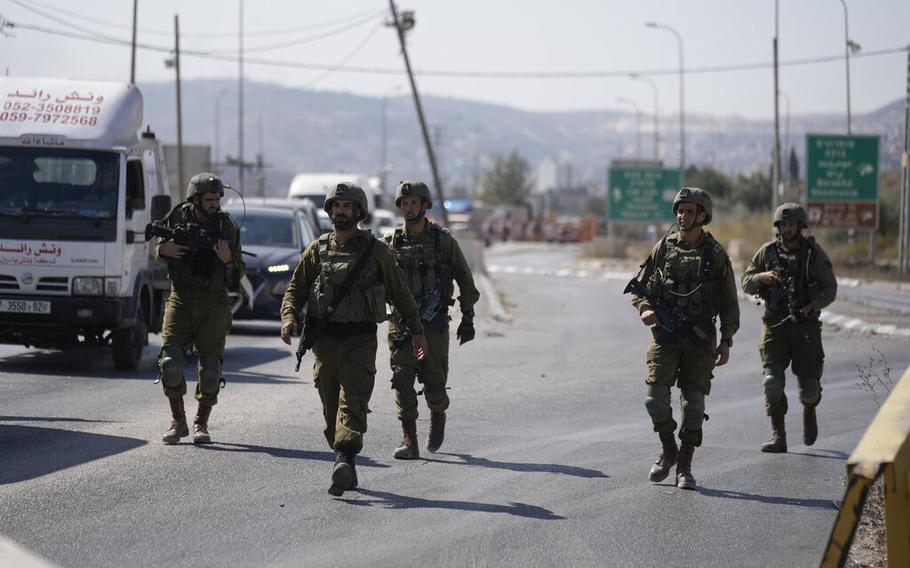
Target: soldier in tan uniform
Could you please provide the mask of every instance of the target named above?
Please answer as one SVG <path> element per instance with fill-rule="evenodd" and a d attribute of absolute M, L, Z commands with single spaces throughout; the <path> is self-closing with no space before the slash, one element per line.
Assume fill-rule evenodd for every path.
<path fill-rule="evenodd" d="M 455 334 L 461 345 L 475 338 L 473 321 L 474 306 L 480 297 L 469 266 L 457 242 L 447 229 L 429 221 L 424 214 L 433 206 L 430 190 L 425 183 L 414 180 L 400 182 L 396 190 L 395 203 L 405 220 L 404 225 L 396 229 L 388 241 L 411 293 L 420 306 L 425 307 L 438 296 L 438 311 L 434 314 L 422 314 L 423 325 L 430 349 L 426 359 L 417 361 L 407 343 L 407 331 L 403 328 L 401 315 L 394 310 L 389 327 L 390 362 L 393 373 L 392 387 L 395 391 L 398 417 L 402 424 L 403 438 L 393 457 L 400 459 L 414 459 L 419 457 L 417 437 L 418 399 L 414 381 L 420 381 L 430 413 L 430 425 L 426 448 L 435 453 L 443 443 L 449 398 L 446 389 L 448 372 L 449 322 L 448 307 L 453 304 L 454 282 L 458 283 L 461 320 Z"/>
<path fill-rule="evenodd" d="M 162 348 L 159 360 L 160 379 L 171 406 L 172 420 L 170 428 L 162 437 L 164 444 L 174 444 L 189 434 L 183 401 L 187 388 L 183 372 L 186 350 L 193 347 L 198 354 L 198 380 L 195 396 L 199 404 L 193 427 L 193 443 L 210 443 L 208 420 L 213 407 L 217 402 L 222 373 L 222 363 L 226 337 L 232 323 L 228 290 L 235 287 L 245 270 L 239 239 L 239 231 L 229 214 L 219 209 L 225 186 L 220 178 L 210 173 L 201 173 L 192 177 L 187 187 L 187 201 L 174 208 L 163 221 L 167 227 L 197 225 L 218 241 L 214 249 L 192 250 L 171 240 L 159 239 L 155 251 L 155 258 L 167 265 L 172 287 L 166 304 L 162 330 Z"/>
<path fill-rule="evenodd" d="M 281 311 L 281 339 L 290 345 L 290 335 L 299 330 L 299 319 L 304 306 L 309 326 L 316 318 L 328 320 L 313 348 L 315 356 L 314 379 L 323 407 L 326 440 L 336 454 L 329 493 L 337 497 L 358 484 L 354 460 L 362 448 L 367 425 L 368 404 L 373 390 L 376 370 L 377 323 L 387 319 L 386 302 L 391 302 L 410 332 L 414 358 L 421 360 L 426 356 L 428 348 L 415 303 L 387 246 L 368 231 L 358 229 L 357 223 L 368 214 L 368 201 L 362 188 L 351 183 L 339 183 L 329 188 L 324 208 L 332 219 L 334 230 L 311 243 L 303 253 L 284 296 Z M 330 314 L 329 308 L 337 291 L 362 255 L 369 255 L 349 291 Z"/>
<path fill-rule="evenodd" d="M 763 365 L 763 380 L 766 412 L 771 419 L 772 436 L 761 448 L 762 452 L 780 453 L 787 452 L 785 421 L 788 405 L 785 393 L 785 370 L 789 365 L 797 380 L 799 400 L 803 406 L 803 440 L 806 445 L 813 445 L 818 435 L 816 409 L 821 399 L 821 384 L 824 356 L 821 335 L 820 311 L 836 299 L 837 285 L 830 259 L 813 237 L 801 235 L 808 226 L 806 211 L 797 203 L 783 203 L 774 213 L 772 224 L 779 238 L 762 245 L 741 277 L 744 293 L 758 295 L 765 303 L 759 347 Z"/>
<path fill-rule="evenodd" d="M 640 270 L 638 278 L 658 305 L 654 305 L 646 296 L 634 295 L 632 304 L 639 310 L 641 322 L 652 328 L 652 337 L 647 354 L 648 369 L 646 407 L 662 445 L 661 453 L 649 472 L 649 479 L 657 483 L 667 477 L 673 464 L 677 465 L 676 485 L 682 489 L 696 489 L 696 481 L 690 469 L 695 448 L 701 445 L 706 396 L 710 393 L 713 368 L 728 362 L 733 336 L 739 328 L 739 309 L 735 279 L 729 258 L 721 245 L 701 227 L 711 222 L 713 209 L 710 194 L 698 188 L 682 188 L 672 203 L 680 231 L 670 234 L 655 245 Z M 692 327 L 681 326 L 664 338 L 657 311 L 675 312 L 686 319 Z M 677 427 L 670 402 L 670 386 L 679 387 L 681 406 L 680 448 L 675 444 L 674 433 Z M 717 341 L 715 320 L 720 316 L 720 342 Z"/>

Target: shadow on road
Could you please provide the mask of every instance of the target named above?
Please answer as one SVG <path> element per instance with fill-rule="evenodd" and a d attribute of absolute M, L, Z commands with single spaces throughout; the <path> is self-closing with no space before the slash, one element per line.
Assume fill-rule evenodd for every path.
<path fill-rule="evenodd" d="M 460 462 L 444 460 L 425 459 L 425 461 L 458 465 L 467 465 L 486 468 L 501 469 L 518 472 L 532 472 L 551 473 L 586 478 L 610 478 L 601 471 L 574 466 L 558 464 L 511 462 L 503 462 L 491 460 L 466 454 L 438 452 L 437 455 L 451 456 L 460 459 Z"/>
<path fill-rule="evenodd" d="M 216 442 L 215 444 L 197 446 L 206 450 L 213 451 L 248 453 L 261 453 L 281 458 L 334 462 L 335 458 L 334 452 L 301 450 L 243 444 L 235 444 Z M 360 455 L 357 459 L 357 465 L 366 467 L 389 468 L 389 465 L 377 462 L 368 457 Z"/>
<path fill-rule="evenodd" d="M 3 465 L 0 469 L 0 485 L 29 480 L 85 463 L 127 451 L 146 444 L 146 440 L 41 427 L 0 424 L 0 461 Z M 65 421 L 78 419 L 51 419 Z"/>
<path fill-rule="evenodd" d="M 729 490 L 713 489 L 703 487 L 698 489 L 699 493 L 706 496 L 738 500 L 746 500 L 775 505 L 790 505 L 811 508 L 830 509 L 835 508 L 831 499 L 807 499 L 783 497 L 760 495 Z"/>
<path fill-rule="evenodd" d="M 363 506 L 379 506 L 389 509 L 409 509 L 432 508 L 491 513 L 502 513 L 520 517 L 531 518 L 543 520 L 564 520 L 565 517 L 560 516 L 545 508 L 528 504 L 511 502 L 506 505 L 460 501 L 435 500 L 404 496 L 388 492 L 375 491 L 361 488 L 353 490 L 373 499 L 368 500 L 358 499 L 338 499 L 349 504 Z"/>
<path fill-rule="evenodd" d="M 41 416 L 37 417 L 33 416 L 12 416 L 0 415 L 0 422 L 70 422 L 93 423 L 102 423 L 113 422 L 106 420 L 97 420 L 78 418 L 50 417 L 45 417 Z"/>
<path fill-rule="evenodd" d="M 845 460 L 849 457 L 849 453 L 838 450 L 815 449 L 807 452 L 799 452 L 789 451 L 788 453 L 792 455 L 797 455 L 818 458 Z"/>

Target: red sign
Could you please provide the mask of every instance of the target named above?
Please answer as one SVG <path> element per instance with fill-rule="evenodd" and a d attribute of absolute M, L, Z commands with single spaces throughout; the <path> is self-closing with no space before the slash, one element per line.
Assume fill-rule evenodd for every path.
<path fill-rule="evenodd" d="M 849 229 L 874 231 L 878 228 L 878 204 L 874 202 L 869 203 L 859 202 L 832 202 L 810 201 L 807 206 L 810 228 Z"/>

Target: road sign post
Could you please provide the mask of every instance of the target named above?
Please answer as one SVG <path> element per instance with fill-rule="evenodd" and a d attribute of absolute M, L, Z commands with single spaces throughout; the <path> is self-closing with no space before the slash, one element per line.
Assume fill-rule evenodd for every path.
<path fill-rule="evenodd" d="M 805 196 L 810 225 L 818 228 L 863 230 L 873 232 L 878 228 L 879 216 L 879 136 L 853 136 L 808 134 L 807 139 L 807 183 Z"/>

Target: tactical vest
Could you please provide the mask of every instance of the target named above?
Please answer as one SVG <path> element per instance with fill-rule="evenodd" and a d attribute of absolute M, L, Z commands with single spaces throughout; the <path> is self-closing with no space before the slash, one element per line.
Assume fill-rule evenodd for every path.
<path fill-rule="evenodd" d="M 776 247 L 781 262 L 785 268 L 796 279 L 796 289 L 799 295 L 798 299 L 801 306 L 808 304 L 817 294 L 819 286 L 814 274 L 810 269 L 811 263 L 816 253 L 815 237 L 803 237 L 800 242 L 800 247 L 795 251 L 788 250 L 779 239 L 771 243 L 768 247 Z M 771 311 L 787 311 L 787 303 L 777 286 L 767 287 L 766 306 Z M 769 256 L 768 261 L 768 269 L 774 270 L 773 264 Z"/>
<path fill-rule="evenodd" d="M 691 320 L 704 320 L 714 318 L 718 312 L 716 300 L 718 293 L 715 264 L 721 247 L 710 235 L 706 235 L 701 246 L 689 249 L 678 247 L 679 239 L 676 234 L 665 238 L 657 253 L 654 270 L 648 285 L 653 293 L 658 293 L 670 306 L 682 308 Z"/>
<path fill-rule="evenodd" d="M 187 251 L 182 258 L 167 258 L 168 276 L 177 288 L 186 288 L 197 290 L 221 291 L 226 289 L 225 271 L 216 269 L 221 262 L 212 248 L 195 251 Z M 219 239 L 230 237 L 229 230 L 224 226 L 228 223 L 232 223 L 226 213 L 220 212 L 213 221 L 206 223 L 200 223 L 194 212 L 194 205 L 190 203 L 183 203 L 173 210 L 167 217 L 167 223 L 170 227 L 187 224 L 198 224 L 208 233 L 215 235 Z"/>
<path fill-rule="evenodd" d="M 432 237 L 431 242 L 426 244 L 419 243 L 401 228 L 396 229 L 390 243 L 390 248 L 403 274 L 405 282 L 412 295 L 418 302 L 427 294 L 435 288 L 441 276 L 449 266 L 442 259 L 441 237 L 447 230 L 433 224 L 429 224 L 428 229 Z M 452 285 L 442 291 L 445 300 L 450 299 L 454 292 Z"/>
<path fill-rule="evenodd" d="M 318 273 L 308 299 L 308 315 L 312 317 L 322 317 L 349 272 L 355 265 L 360 255 L 364 252 L 366 241 L 344 251 L 330 249 L 330 233 L 321 236 L 318 240 L 315 259 L 318 267 Z M 329 322 L 343 323 L 368 322 L 378 323 L 387 319 L 385 287 L 376 272 L 377 264 L 368 261 L 350 290 L 329 318 Z"/>

